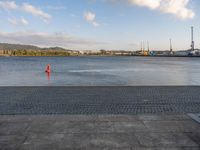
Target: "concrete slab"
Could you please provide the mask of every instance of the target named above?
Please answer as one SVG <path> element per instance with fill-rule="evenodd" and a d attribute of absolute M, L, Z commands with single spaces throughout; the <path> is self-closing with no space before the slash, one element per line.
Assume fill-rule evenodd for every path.
<path fill-rule="evenodd" d="M 9 150 L 20 149 L 21 146 L 26 139 L 26 137 L 22 135 L 14 134 L 16 135 L 0 135 L 0 149 L 3 150 Z"/>
<path fill-rule="evenodd" d="M 144 132 L 140 132 L 142 133 L 136 133 L 136 137 L 137 137 L 141 146 L 148 147 L 164 147 L 168 148 L 173 147 L 171 148 L 176 147 L 178 148 L 183 147 L 198 147 L 199 145 L 192 140 L 186 135 L 184 133 L 172 132 L 164 132 L 166 133 L 160 132 L 148 132 L 150 133 Z"/>
<path fill-rule="evenodd" d="M 165 120 L 167 121 L 144 121 L 145 126 L 151 131 L 158 132 L 189 132 L 200 131 L 200 126 L 196 122 L 186 121 L 171 121 Z"/>
<path fill-rule="evenodd" d="M 185 115 L 144 115 L 91 115 L 35 115 L 25 115 L 21 116 L 17 115 L 18 116 L 0 116 L 0 124 L 3 128 L 0 128 L 0 149 L 3 150 L 52 150 L 104 150 L 157 150 L 200 150 L 200 134 L 199 130 L 200 124 L 189 118 Z"/>
<path fill-rule="evenodd" d="M 29 125 L 28 123 L 20 122 L 22 123 L 17 122 L 19 123 L 13 122 L 6 122 L 8 123 L 4 122 L 1 122 L 0 127 L 0 135 L 22 135 L 27 132 L 27 130 L 29 126 Z"/>
<path fill-rule="evenodd" d="M 27 139 L 21 146 L 22 149 L 27 149 L 27 150 L 31 149 L 36 150 L 42 149 L 40 150 L 47 150 L 51 149 L 54 150 L 67 149 L 69 148 L 74 149 L 72 148 L 77 149 L 86 148 L 90 146 L 91 136 L 90 134 L 83 134 L 79 133 L 69 134 L 56 133 L 42 134 L 36 133 L 38 134 L 31 134 Z"/>

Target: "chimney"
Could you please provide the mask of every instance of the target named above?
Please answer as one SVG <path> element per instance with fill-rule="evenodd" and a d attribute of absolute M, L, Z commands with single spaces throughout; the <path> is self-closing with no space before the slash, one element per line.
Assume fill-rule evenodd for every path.
<path fill-rule="evenodd" d="M 192 25 L 191 30 L 191 50 L 194 50 L 194 32 L 193 34 L 194 27 Z"/>

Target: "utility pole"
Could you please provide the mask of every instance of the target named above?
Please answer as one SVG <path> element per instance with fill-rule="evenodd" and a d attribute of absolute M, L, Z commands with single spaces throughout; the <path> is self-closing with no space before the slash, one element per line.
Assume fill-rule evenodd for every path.
<path fill-rule="evenodd" d="M 192 25 L 191 30 L 191 49 L 193 52 L 194 48 L 194 35 L 193 30 L 194 32 L 194 27 Z"/>

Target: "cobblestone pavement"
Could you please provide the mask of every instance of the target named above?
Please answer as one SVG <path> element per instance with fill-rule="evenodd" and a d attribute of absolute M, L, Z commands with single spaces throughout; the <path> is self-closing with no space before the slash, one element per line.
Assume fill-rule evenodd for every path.
<path fill-rule="evenodd" d="M 152 86 L 154 87 L 0 87 L 0 115 L 21 114 L 159 114 L 163 113 L 174 114 L 196 113 L 200 112 L 200 87 L 188 87 L 190 86 L 174 87 L 170 86 L 164 87 Z"/>
<path fill-rule="evenodd" d="M 0 150 L 200 150 L 200 124 L 196 122 L 186 115 L 34 115 L 20 115 L 14 116 L 0 115 Z"/>

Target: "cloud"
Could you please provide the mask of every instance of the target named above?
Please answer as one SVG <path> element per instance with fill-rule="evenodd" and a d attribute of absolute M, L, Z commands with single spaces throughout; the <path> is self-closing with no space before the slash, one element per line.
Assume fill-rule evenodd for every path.
<path fill-rule="evenodd" d="M 96 19 L 96 14 L 92 12 L 88 11 L 89 12 L 85 12 L 84 17 L 85 20 L 93 25 L 93 26 L 98 27 L 99 26 L 99 22 L 98 24 L 95 19 Z"/>
<path fill-rule="evenodd" d="M 0 8 L 2 8 L 6 10 L 13 10 L 18 8 L 18 7 L 14 1 L 0 1 Z"/>
<path fill-rule="evenodd" d="M 192 9 L 188 7 L 189 3 L 192 0 L 105 0 L 103 1 L 108 1 L 114 3 L 118 2 L 127 3 L 130 5 L 133 5 L 142 7 L 146 7 L 152 10 L 157 10 L 163 13 L 170 14 L 174 15 L 175 16 L 180 19 L 184 20 L 186 19 L 190 19 L 194 18 L 195 14 L 195 13 Z"/>
<path fill-rule="evenodd" d="M 188 4 L 189 4 L 190 0 L 162 0 L 160 4 L 160 7 L 159 8 L 161 11 L 162 12 L 176 15 L 178 18 L 183 19 L 190 19 L 194 18 L 195 14 L 195 12 L 191 9 L 187 8 Z"/>
<path fill-rule="evenodd" d="M 151 9 L 155 9 L 159 7 L 160 3 L 161 0 L 128 0 L 129 3 L 132 4 L 136 5 L 141 6 L 147 7 Z"/>
<path fill-rule="evenodd" d="M 29 23 L 27 20 L 22 17 L 21 20 L 21 24 L 24 25 L 28 25 Z"/>
<path fill-rule="evenodd" d="M 49 16 L 49 14 L 44 12 L 40 9 L 35 7 L 34 6 L 27 3 L 24 3 L 21 8 L 22 8 L 22 10 L 35 16 L 37 16 L 45 20 L 46 21 L 52 18 L 50 14 Z"/>
<path fill-rule="evenodd" d="M 63 6 L 46 6 L 47 9 L 56 11 L 61 10 L 66 10 L 67 8 Z"/>
<path fill-rule="evenodd" d="M 96 15 L 94 13 L 90 12 L 86 12 L 84 16 L 85 20 L 89 22 L 93 22 L 95 19 Z"/>
<path fill-rule="evenodd" d="M 27 20 L 22 17 L 20 19 L 12 18 L 13 19 L 9 18 L 8 21 L 9 23 L 15 26 L 19 26 L 17 25 L 24 26 L 29 24 L 29 22 Z"/>
<path fill-rule="evenodd" d="M 0 1 L 0 8 L 4 9 L 5 10 L 16 10 L 25 12 L 30 14 L 41 18 L 42 19 L 44 20 L 42 21 L 48 22 L 52 17 L 51 15 L 41 10 L 41 9 L 34 6 L 30 4 L 26 3 L 20 4 L 22 5 L 18 5 L 14 2 L 16 1 Z M 21 20 L 25 23 L 26 25 L 26 21 L 25 20 Z M 15 21 L 10 21 L 13 22 Z"/>
<path fill-rule="evenodd" d="M 100 24 L 94 21 L 92 22 L 93 26 L 98 27 Z"/>
<path fill-rule="evenodd" d="M 70 35 L 65 33 L 54 33 L 36 32 L 31 32 L 25 31 L 23 32 L 0 32 L 0 40 L 1 42 L 19 44 L 28 44 L 45 47 L 55 46 L 59 46 L 67 48 L 76 49 L 94 49 L 98 47 L 100 45 L 104 45 L 108 43 L 101 42 L 97 42 L 94 40 L 76 37 Z"/>

